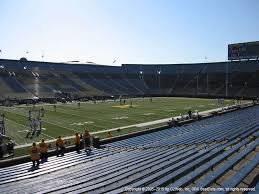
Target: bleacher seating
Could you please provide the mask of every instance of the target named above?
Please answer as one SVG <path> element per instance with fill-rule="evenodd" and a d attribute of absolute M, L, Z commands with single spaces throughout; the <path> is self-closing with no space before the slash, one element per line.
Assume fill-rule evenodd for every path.
<path fill-rule="evenodd" d="M 222 187 L 220 188 L 237 188 L 241 183 L 244 188 L 244 178 L 249 177 L 246 181 L 246 188 L 257 184 L 256 188 L 258 189 L 258 169 L 259 157 L 258 153 L 259 139 L 259 107 L 255 106 L 199 121 L 179 127 L 175 127 L 107 144 L 104 149 L 93 149 L 92 153 L 89 157 L 83 152 L 79 154 L 75 152 L 66 153 L 64 157 L 51 157 L 37 169 L 31 169 L 31 162 L 0 169 L 0 193 L 106 193 L 115 194 L 125 192 L 127 188 L 142 189 L 140 188 L 155 189 L 151 192 L 164 193 L 171 193 L 170 189 Z M 135 193 L 151 193 L 146 190 L 131 190 Z M 193 190 L 189 192 L 182 190 L 188 193 L 200 193 L 202 190 Z M 164 188 L 163 192 L 156 190 L 159 188 Z M 253 174 L 257 174 L 254 178 Z"/>
<path fill-rule="evenodd" d="M 71 95 L 88 96 L 118 96 L 122 95 L 133 96 L 153 96 L 151 95 L 160 96 L 212 96 L 247 97 L 254 98 L 258 97 L 259 83 L 258 77 L 259 61 L 253 61 L 231 62 L 207 63 L 187 64 L 157 65 L 125 64 L 121 66 L 113 66 L 78 64 L 56 63 L 8 60 L 0 59 L 1 68 L 0 71 L 0 87 L 3 92 L 4 98 L 11 97 L 30 98 L 34 96 L 42 98 L 47 97 L 55 97 L 56 92 L 70 93 Z"/>
<path fill-rule="evenodd" d="M 197 122 L 191 125 L 180 127 L 170 128 L 165 130 L 142 136 L 138 136 L 130 139 L 123 140 L 119 142 L 110 143 L 110 144 L 105 145 L 109 148 L 127 148 L 127 149 L 136 147 L 141 146 L 147 147 L 151 143 L 152 146 L 159 146 L 168 144 L 169 145 L 180 145 L 184 142 L 189 144 L 198 143 L 204 141 L 210 141 L 214 139 L 218 141 L 225 139 L 231 140 L 233 137 L 241 135 L 241 136 L 245 136 L 246 133 L 254 132 L 258 127 L 258 117 L 254 116 L 259 114 L 257 108 L 252 108 L 248 110 L 244 110 L 245 114 L 240 115 L 238 112 L 233 112 L 226 115 L 208 119 Z M 241 119 L 236 119 L 237 115 Z M 164 138 L 163 142 L 159 141 Z M 251 129 L 248 131 L 247 129 Z"/>

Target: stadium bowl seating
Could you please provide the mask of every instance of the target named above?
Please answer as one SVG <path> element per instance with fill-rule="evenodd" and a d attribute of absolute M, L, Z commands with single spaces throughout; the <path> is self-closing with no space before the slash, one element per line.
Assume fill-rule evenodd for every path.
<path fill-rule="evenodd" d="M 56 63 L 28 61 L 10 60 L 0 59 L 0 99 L 13 98 L 26 99 L 35 97 L 42 98 L 54 98 L 62 94 L 70 97 L 81 96 L 95 97 L 106 96 L 183 96 L 198 97 L 229 97 L 252 98 L 258 97 L 259 85 L 259 61 L 243 61 L 208 63 L 158 65 L 124 64 L 121 66 L 113 66 L 81 64 Z"/>
<path fill-rule="evenodd" d="M 49 157 L 48 162 L 42 163 L 38 169 L 32 169 L 30 162 L 0 169 L 0 193 L 115 193 L 129 192 L 136 193 L 168 193 L 178 191 L 189 193 L 200 193 L 202 189 L 211 188 L 217 189 L 226 188 L 258 188 L 258 168 L 259 156 L 258 152 L 259 138 L 259 106 L 252 107 L 240 110 L 188 124 L 181 127 L 175 127 L 107 144 L 104 149 L 93 149 L 92 153 L 89 157 L 82 151 L 79 155 L 75 152 L 66 153 L 64 157 Z M 225 194 L 230 191 L 224 190 Z"/>

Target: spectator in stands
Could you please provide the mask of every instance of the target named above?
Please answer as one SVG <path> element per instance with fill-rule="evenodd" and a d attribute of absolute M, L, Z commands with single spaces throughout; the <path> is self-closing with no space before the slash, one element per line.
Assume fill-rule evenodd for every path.
<path fill-rule="evenodd" d="M 40 152 L 40 157 L 42 162 L 47 161 L 47 156 L 48 146 L 47 142 L 46 144 L 44 139 L 41 140 L 43 141 L 39 144 Z"/>
<path fill-rule="evenodd" d="M 190 110 L 188 111 L 189 119 L 193 118 L 192 117 L 192 111 Z"/>
<path fill-rule="evenodd" d="M 0 159 L 2 159 L 4 155 L 1 143 L 0 141 Z"/>
<path fill-rule="evenodd" d="M 62 155 L 60 156 L 64 156 L 65 147 L 64 144 L 65 144 L 63 138 L 62 140 L 61 136 L 59 136 L 56 142 L 57 154 L 57 156 Z"/>
<path fill-rule="evenodd" d="M 31 160 L 33 164 L 33 167 L 35 167 L 35 162 L 37 162 L 37 167 L 38 167 L 40 163 L 39 164 L 40 154 L 40 150 L 36 145 L 36 143 L 33 143 L 32 147 L 30 148 L 29 152 L 31 156 Z"/>
<path fill-rule="evenodd" d="M 176 124 L 177 121 L 172 117 L 172 121 L 171 122 L 172 126 L 174 126 L 175 128 Z"/>
<path fill-rule="evenodd" d="M 66 141 L 66 145 L 70 146 L 70 141 L 69 139 Z"/>
<path fill-rule="evenodd" d="M 113 137 L 110 131 L 107 133 L 107 138 L 112 138 Z"/>
<path fill-rule="evenodd" d="M 79 149 L 80 151 L 80 137 L 78 133 L 76 133 L 75 136 L 75 148 L 78 154 L 79 153 L 80 153 Z"/>
<path fill-rule="evenodd" d="M 50 149 L 52 148 L 51 143 L 48 144 L 48 145 L 49 150 Z"/>
<path fill-rule="evenodd" d="M 83 136 L 84 142 L 84 146 L 86 153 L 89 149 L 90 151 L 90 140 L 91 136 L 88 130 L 86 129 Z"/>

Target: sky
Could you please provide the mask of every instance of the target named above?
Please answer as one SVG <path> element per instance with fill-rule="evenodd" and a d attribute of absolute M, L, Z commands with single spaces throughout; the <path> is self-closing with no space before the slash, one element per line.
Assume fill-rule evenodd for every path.
<path fill-rule="evenodd" d="M 259 0 L 0 0 L 0 58 L 9 59 L 19 59 L 24 56 L 29 60 L 41 61 L 62 62 L 76 60 L 82 62 L 93 62 L 98 64 L 117 65 L 130 63 L 137 64 L 164 64 L 227 61 L 227 45 L 233 43 L 259 41 Z"/>

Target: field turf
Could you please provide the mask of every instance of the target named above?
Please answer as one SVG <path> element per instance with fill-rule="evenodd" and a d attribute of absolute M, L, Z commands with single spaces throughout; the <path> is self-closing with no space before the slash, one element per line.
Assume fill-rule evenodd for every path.
<path fill-rule="evenodd" d="M 24 105 L 9 107 L 0 107 L 0 114 L 4 113 L 6 118 L 5 123 L 7 135 L 13 138 L 18 145 L 39 141 L 42 137 L 48 140 L 53 139 L 60 135 L 64 137 L 73 135 L 77 132 L 82 132 L 87 128 L 91 132 L 114 128 L 140 123 L 166 118 L 179 115 L 181 113 L 185 115 L 190 108 L 193 111 L 197 110 L 201 111 L 218 108 L 217 101 L 212 99 L 202 99 L 163 97 L 165 98 L 152 98 L 152 103 L 150 98 L 127 99 L 126 105 L 120 105 L 119 101 L 113 102 L 115 101 L 96 102 L 96 105 L 92 102 L 81 102 L 80 107 L 79 108 L 78 103 L 57 104 L 56 113 L 52 104 L 40 104 L 34 107 L 39 108 L 44 107 L 45 113 L 44 117 L 42 119 L 43 123 L 42 126 L 43 130 L 39 137 L 35 137 L 32 139 L 25 137 L 29 128 L 28 111 L 32 109 L 32 105 L 28 106 Z M 234 102 L 225 100 L 225 105 L 228 104 L 230 105 Z M 130 132 L 130 128 L 122 132 L 126 133 Z M 132 101 L 133 107 L 130 107 L 130 101 Z"/>

